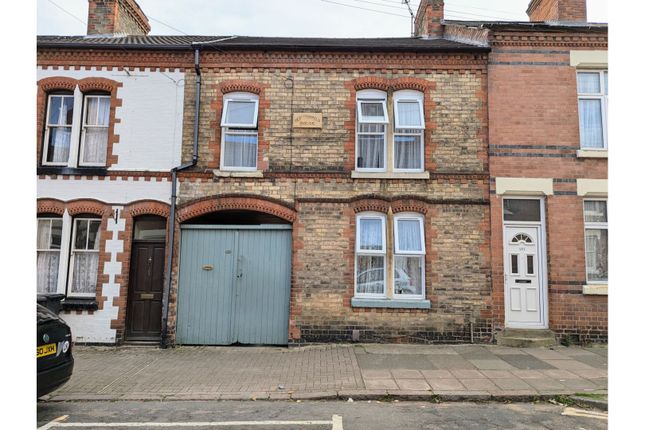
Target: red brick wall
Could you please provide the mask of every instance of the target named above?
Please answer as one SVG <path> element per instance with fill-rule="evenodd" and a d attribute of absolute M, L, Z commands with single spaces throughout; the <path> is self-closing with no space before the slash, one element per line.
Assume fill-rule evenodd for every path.
<path fill-rule="evenodd" d="M 607 179 L 607 159 L 578 158 L 575 151 L 580 148 L 576 74 L 576 68 L 569 66 L 569 50 L 607 49 L 606 34 L 561 34 L 557 35 L 531 34 L 535 42 L 529 42 L 516 34 L 492 34 L 493 48 L 490 56 L 489 79 L 489 155 L 491 182 L 492 309 L 495 329 L 500 330 L 504 328 L 504 291 L 502 197 L 495 195 L 495 177 L 554 178 L 554 194 L 545 200 L 546 214 L 549 327 L 560 336 L 568 335 L 577 341 L 605 341 L 607 337 L 607 297 L 582 295 L 582 287 L 586 282 L 584 245 L 583 198 L 577 195 L 576 178 Z"/>
<path fill-rule="evenodd" d="M 586 22 L 586 0 L 533 0 L 529 5 L 527 12 L 531 21 L 567 21 Z"/>

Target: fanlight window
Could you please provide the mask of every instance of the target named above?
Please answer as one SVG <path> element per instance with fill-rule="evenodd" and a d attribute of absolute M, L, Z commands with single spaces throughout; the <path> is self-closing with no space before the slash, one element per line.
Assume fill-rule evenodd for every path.
<path fill-rule="evenodd" d="M 533 243 L 532 239 L 528 235 L 520 233 L 513 237 L 511 243 L 518 243 L 522 242 L 527 243 Z"/>

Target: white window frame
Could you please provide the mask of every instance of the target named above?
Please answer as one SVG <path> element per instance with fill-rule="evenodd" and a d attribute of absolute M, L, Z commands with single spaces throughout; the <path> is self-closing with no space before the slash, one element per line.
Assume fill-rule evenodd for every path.
<path fill-rule="evenodd" d="M 257 94 L 241 92 L 232 92 L 224 95 L 224 102 L 222 111 L 221 128 L 220 170 L 235 171 L 258 171 L 259 138 L 258 128 L 259 98 Z M 238 134 L 243 135 L 254 134 L 256 138 L 255 166 L 251 167 L 245 166 L 227 166 L 224 164 L 226 147 L 225 140 L 227 134 L 232 135 Z M 226 123 L 225 120 L 229 101 L 254 102 L 255 106 L 254 117 L 253 123 L 243 124 Z"/>
<path fill-rule="evenodd" d="M 355 250 L 354 287 L 354 297 L 371 298 L 387 298 L 387 288 L 388 284 L 387 279 L 388 267 L 386 226 L 387 220 L 385 215 L 377 212 L 363 212 L 356 216 L 356 239 Z M 367 293 L 360 293 L 357 291 L 358 283 L 358 260 L 359 256 L 369 256 L 383 257 L 384 264 L 383 271 L 383 294 Z M 361 229 L 360 224 L 362 220 L 369 220 L 378 219 L 381 223 L 382 245 L 382 250 L 364 250 L 360 248 L 361 239 L 360 234 Z"/>
<path fill-rule="evenodd" d="M 106 144 L 106 162 L 102 163 L 86 163 L 82 162 L 85 149 L 85 141 L 86 131 L 88 128 L 105 129 L 108 140 L 109 138 L 110 116 L 109 111 L 111 108 L 111 96 L 102 94 L 84 94 L 83 99 L 83 110 L 81 120 L 81 138 L 80 149 L 78 159 L 78 165 L 85 167 L 102 167 L 106 165 L 107 161 L 107 148 L 109 141 Z M 86 123 L 87 110 L 89 105 L 88 98 L 107 99 L 109 103 L 108 112 L 108 123 L 106 126 L 90 125 Z"/>
<path fill-rule="evenodd" d="M 578 81 L 578 74 L 585 73 L 595 73 L 599 74 L 600 84 L 600 93 L 582 93 L 578 91 L 578 101 L 583 100 L 601 100 L 601 123 L 603 131 L 603 146 L 599 148 L 583 146 L 581 129 L 580 132 L 580 148 L 584 150 L 595 151 L 606 151 L 608 147 L 608 89 L 605 82 L 605 73 L 608 78 L 608 69 L 578 69 L 576 73 L 576 85 Z M 580 118 L 578 118 L 578 124 L 580 129 Z"/>
<path fill-rule="evenodd" d="M 383 172 L 387 171 L 388 163 L 388 131 L 389 119 L 387 111 L 387 93 L 380 90 L 361 90 L 356 93 L 357 113 L 357 120 L 355 130 L 355 170 L 363 172 Z M 366 135 L 383 136 L 383 168 L 367 168 L 358 166 L 359 142 L 359 135 Z M 379 101 L 382 105 L 384 110 L 384 119 L 380 120 L 369 120 L 367 119 L 379 117 L 363 117 L 361 106 L 363 102 L 374 103 Z M 359 132 L 360 124 L 376 124 L 383 125 L 383 133 L 377 132 L 373 133 L 369 132 Z"/>
<path fill-rule="evenodd" d="M 60 276 L 60 262 L 63 255 L 62 251 L 63 243 L 63 235 L 64 221 L 62 217 L 44 216 L 46 217 L 37 217 L 37 233 L 38 231 L 38 224 L 42 221 L 48 221 L 50 226 L 49 228 L 48 247 L 46 248 L 39 248 L 37 240 L 37 256 L 39 252 L 51 252 L 58 251 L 59 255 L 59 265 L 57 273 L 56 287 L 54 293 L 58 292 L 58 287 Z M 61 242 L 58 249 L 52 249 L 51 244 L 52 240 L 51 229 L 52 224 L 54 220 L 59 220 L 61 224 Z"/>
<path fill-rule="evenodd" d="M 401 90 L 395 92 L 393 96 L 394 104 L 394 129 L 412 129 L 425 130 L 424 98 L 423 92 L 413 90 Z M 405 126 L 399 124 L 398 106 L 400 102 L 413 103 L 418 103 L 419 109 L 421 124 L 417 126 Z"/>
<path fill-rule="evenodd" d="M 393 259 L 392 263 L 394 268 L 394 281 L 396 285 L 396 257 L 414 257 L 421 258 L 421 293 L 417 295 L 405 294 L 397 294 L 395 284 L 393 290 L 393 299 L 425 299 L 426 295 L 425 262 L 426 249 L 425 244 L 425 224 L 423 215 L 415 213 L 402 213 L 394 215 L 394 250 L 392 259 Z M 399 250 L 398 235 L 398 221 L 402 220 L 413 221 L 418 222 L 419 226 L 421 245 L 421 251 L 403 250 Z"/>
<path fill-rule="evenodd" d="M 593 230 L 608 230 L 609 209 L 608 200 L 605 198 L 585 198 L 583 201 L 583 211 L 584 233 L 583 237 L 585 253 L 585 275 L 587 284 L 606 285 L 608 284 L 608 280 L 589 280 L 589 277 L 587 269 L 587 253 L 586 232 L 588 229 Z M 585 219 L 585 211 L 584 206 L 586 201 L 600 201 L 605 202 L 607 210 L 607 222 L 587 222 Z"/>
<path fill-rule="evenodd" d="M 72 239 L 70 243 L 70 251 L 68 273 L 68 279 L 66 291 L 66 296 L 74 298 L 92 298 L 96 297 L 96 290 L 92 293 L 81 293 L 72 291 L 74 266 L 75 262 L 75 257 L 77 253 L 95 253 L 99 254 L 99 262 L 100 260 L 100 247 L 101 225 L 102 221 L 101 218 L 83 217 L 77 217 L 72 219 Z M 99 227 L 96 240 L 99 240 L 99 249 L 95 250 L 76 250 L 75 248 L 77 229 L 77 221 L 99 221 Z M 97 269 L 97 286 L 101 268 L 100 263 Z M 89 234 L 86 240 L 86 244 L 89 239 Z"/>
<path fill-rule="evenodd" d="M 42 165 L 51 166 L 67 166 L 69 163 L 69 159 L 65 162 L 49 162 L 47 161 L 49 145 L 50 132 L 51 128 L 69 128 L 70 130 L 69 157 L 71 158 L 73 152 L 74 140 L 73 132 L 74 123 L 76 120 L 76 103 L 73 104 L 72 124 L 68 125 L 50 124 L 50 117 L 52 102 L 52 97 L 63 97 L 75 99 L 74 94 L 61 93 L 59 94 L 53 93 L 48 95 L 47 100 L 47 105 L 45 123 L 45 129 L 43 145 Z"/>

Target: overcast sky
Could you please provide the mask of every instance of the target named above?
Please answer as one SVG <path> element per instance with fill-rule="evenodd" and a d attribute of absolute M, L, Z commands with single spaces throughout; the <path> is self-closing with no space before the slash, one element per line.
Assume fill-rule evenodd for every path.
<path fill-rule="evenodd" d="M 148 17 L 152 28 L 151 34 L 234 35 L 323 37 L 405 37 L 410 35 L 410 19 L 407 7 L 398 0 L 136 0 Z M 85 35 L 88 4 L 88 0 L 37 0 L 37 34 L 42 35 Z M 445 19 L 480 20 L 528 20 L 525 11 L 530 0 L 445 0 Z M 588 22 L 608 22 L 607 0 L 588 0 Z M 415 13 L 420 0 L 410 0 Z"/>

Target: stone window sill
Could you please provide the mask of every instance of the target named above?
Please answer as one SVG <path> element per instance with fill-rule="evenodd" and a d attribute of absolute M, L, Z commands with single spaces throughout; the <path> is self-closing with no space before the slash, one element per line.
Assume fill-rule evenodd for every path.
<path fill-rule="evenodd" d="M 581 149 L 576 151 L 577 157 L 580 158 L 608 158 L 608 150 L 595 150 L 585 149 Z"/>
<path fill-rule="evenodd" d="M 583 294 L 586 295 L 608 295 L 608 285 L 606 284 L 586 284 L 588 285 L 583 285 Z"/>
<path fill-rule="evenodd" d="M 351 299 L 351 306 L 355 308 L 379 308 L 402 309 L 431 309 L 431 303 L 429 300 L 412 299 L 385 299 L 357 298 L 355 297 Z"/>
<path fill-rule="evenodd" d="M 259 178 L 263 178 L 264 176 L 262 171 L 245 171 L 223 170 L 213 170 L 214 177 L 242 177 Z"/>
<path fill-rule="evenodd" d="M 351 173 L 351 177 L 354 179 L 420 179 L 424 180 L 430 178 L 430 173 L 426 171 L 424 172 L 364 172 L 353 170 Z"/>

